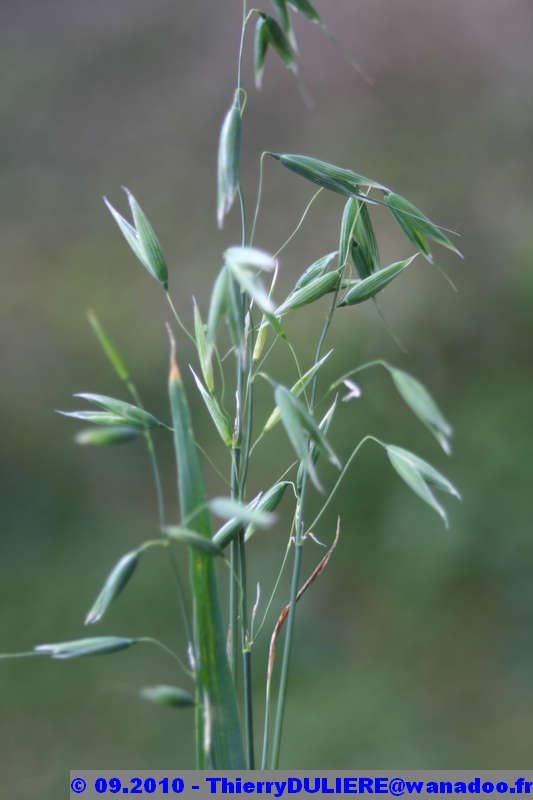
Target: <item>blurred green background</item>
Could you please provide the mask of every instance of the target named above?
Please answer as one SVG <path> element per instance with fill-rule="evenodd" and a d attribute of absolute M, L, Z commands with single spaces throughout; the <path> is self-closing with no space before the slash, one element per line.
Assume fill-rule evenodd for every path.
<path fill-rule="evenodd" d="M 270 55 L 262 94 L 252 89 L 249 39 L 243 75 L 250 94 L 245 117 L 243 178 L 250 208 L 254 200 L 260 150 L 307 153 L 354 169 L 394 187 L 439 222 L 461 231 L 464 262 L 440 249 L 438 258 L 459 286 L 457 295 L 423 259 L 383 294 L 383 309 L 410 351 L 405 357 L 393 343 L 369 304 L 339 313 L 329 339 L 338 360 L 324 381 L 366 359 L 383 356 L 420 376 L 437 398 L 456 430 L 454 453 L 449 461 L 396 395 L 387 376 L 378 370 L 361 376 L 362 399 L 343 406 L 331 439 L 344 458 L 366 431 L 409 447 L 445 471 L 463 491 L 464 502 L 449 502 L 450 530 L 401 483 L 377 448 L 364 450 L 316 535 L 330 542 L 337 512 L 342 516 L 341 542 L 326 571 L 299 606 L 282 768 L 407 769 L 530 768 L 533 653 L 531 359 L 532 260 L 533 10 L 529 0 L 456 0 L 431 5 L 423 0 L 316 0 L 332 31 L 375 79 L 371 87 L 359 78 L 317 28 L 300 17 L 295 20 L 302 75 L 314 98 L 314 111 L 305 110 L 290 74 Z M 237 210 L 221 234 L 215 228 L 215 171 L 218 130 L 234 86 L 241 3 L 122 0 L 6 0 L 0 10 L 1 81 L 2 412 L 0 611 L 1 650 L 7 652 L 84 635 L 82 620 L 107 570 L 123 552 L 154 533 L 156 515 L 148 461 L 141 445 L 96 451 L 73 446 L 75 425 L 52 412 L 77 407 L 70 395 L 83 390 L 123 396 L 86 323 L 85 310 L 94 307 L 121 349 L 150 410 L 167 420 L 165 322 L 170 315 L 161 293 L 131 255 L 100 199 L 105 194 L 123 210 L 122 183 L 135 193 L 156 227 L 170 266 L 171 293 L 189 325 L 193 292 L 204 314 L 222 250 L 240 238 Z M 143 684 L 183 681 L 166 655 L 148 647 L 106 658 L 64 663 L 33 659 L 0 663 L 2 780 L 8 797 L 61 797 L 69 768 L 191 768 L 191 715 L 152 707 L 135 696 Z M 153 551 L 105 621 L 90 633 L 151 634 L 182 648 L 171 575 L 163 556 Z M 274 251 L 292 230 L 312 192 L 310 186 L 273 162 L 266 163 L 264 209 L 258 228 L 257 245 Z M 312 260 L 336 247 L 343 198 L 322 196 L 281 261 L 278 298 Z M 250 542 L 250 578 L 268 595 L 285 544 L 288 495 L 279 527 Z M 290 449 L 281 429 L 272 434 L 252 468 L 250 492 L 271 484 Z M 289 333 L 308 365 L 326 305 L 294 314 Z M 412 252 L 397 228 L 379 211 L 374 213 L 385 264 Z M 172 451 L 163 437 L 159 444 L 170 517 L 177 515 Z M 269 623 L 256 649 L 257 708 L 262 702 Z M 202 444 L 223 457 L 195 397 L 194 414 Z M 295 373 L 281 345 L 271 363 L 273 375 L 289 383 Z M 322 554 L 312 542 L 306 550 L 306 575 Z M 270 410 L 271 394 L 265 387 L 258 403 L 259 419 Z M 223 486 L 206 466 L 210 492 L 221 494 Z M 194 357 L 182 336 L 179 355 L 183 366 Z M 274 607 L 278 613 L 287 596 L 286 583 Z"/>

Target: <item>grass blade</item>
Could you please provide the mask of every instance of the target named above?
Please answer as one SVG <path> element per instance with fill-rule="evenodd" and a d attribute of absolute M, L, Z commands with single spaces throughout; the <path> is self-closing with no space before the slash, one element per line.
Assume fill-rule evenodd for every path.
<path fill-rule="evenodd" d="M 243 769 L 245 764 L 240 723 L 233 682 L 226 655 L 225 636 L 219 602 L 213 556 L 195 549 L 191 554 L 190 565 L 194 607 L 194 643 L 196 667 L 198 741 L 204 743 L 203 753 L 196 768 L 203 769 L 209 766 L 215 769 Z M 174 429 L 174 440 L 178 472 L 178 489 L 182 516 L 188 520 L 189 527 L 207 540 L 211 540 L 211 527 L 203 478 L 193 436 L 190 414 L 181 376 L 175 361 L 174 344 L 171 338 L 172 348 L 169 381 L 169 391 Z M 204 729 L 206 714 L 209 720 L 208 730 Z"/>
<path fill-rule="evenodd" d="M 129 374 L 119 354 L 100 323 L 95 313 L 91 309 L 87 313 L 88 320 L 104 352 L 119 378 L 126 383 L 129 379 Z"/>

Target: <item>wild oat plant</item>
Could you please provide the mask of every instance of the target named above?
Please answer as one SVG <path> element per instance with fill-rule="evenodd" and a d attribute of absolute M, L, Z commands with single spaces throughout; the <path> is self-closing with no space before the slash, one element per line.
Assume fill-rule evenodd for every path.
<path fill-rule="evenodd" d="M 223 264 L 212 289 L 206 323 L 194 303 L 194 331 L 190 332 L 179 317 L 170 295 L 167 265 L 157 236 L 135 197 L 126 189 L 131 215 L 130 222 L 105 200 L 127 244 L 167 297 L 181 334 L 193 340 L 199 365 L 190 368 L 199 394 L 227 451 L 227 497 L 207 498 L 183 380 L 176 361 L 174 333 L 170 330 L 170 369 L 168 387 L 172 422 L 162 423 L 144 408 L 127 368 L 95 314 L 88 315 L 96 337 L 129 396 L 129 402 L 89 392 L 75 395 L 92 409 L 61 413 L 90 424 L 75 437 L 81 445 L 110 445 L 144 438 L 152 463 L 159 513 L 159 535 L 125 554 L 113 566 L 85 620 L 86 626 L 100 622 L 152 548 L 166 548 L 174 570 L 188 652 L 175 656 L 191 688 L 155 684 L 140 691 L 145 700 L 171 706 L 194 706 L 196 764 L 198 769 L 278 769 L 296 613 L 298 599 L 326 567 L 340 531 L 310 577 L 301 584 L 302 551 L 364 444 L 380 447 L 401 479 L 447 523 L 447 515 L 434 491 L 460 496 L 451 482 L 425 460 L 406 449 L 367 434 L 343 465 L 327 439 L 339 401 L 359 397 L 360 391 L 353 376 L 373 367 L 383 367 L 406 403 L 448 454 L 451 427 L 424 386 L 410 374 L 382 360 L 356 365 L 318 395 L 318 383 L 323 365 L 333 361 L 332 351 L 324 353 L 325 341 L 335 313 L 350 314 L 364 301 L 377 304 L 377 295 L 411 266 L 419 254 L 433 264 L 430 240 L 461 255 L 444 231 L 406 199 L 380 183 L 355 172 L 306 155 L 262 152 L 255 213 L 249 231 L 240 176 L 242 127 L 247 95 L 241 84 L 241 66 L 247 26 L 255 18 L 254 59 L 256 87 L 261 86 L 267 51 L 273 50 L 298 78 L 291 13 L 296 11 L 329 33 L 310 0 L 272 0 L 277 18 L 248 7 L 244 0 L 236 87 L 221 129 L 219 141 L 217 215 L 219 228 L 235 203 L 241 207 L 242 241 L 222 253 Z M 272 255 L 253 246 L 260 209 L 264 158 L 271 159 L 294 176 L 317 187 L 293 235 Z M 304 271 L 287 297 L 279 303 L 274 290 L 281 252 L 298 231 L 313 203 L 323 191 L 344 197 L 337 250 L 322 255 Z M 275 522 L 274 511 L 285 494 L 294 508 L 280 572 L 266 601 L 247 587 L 247 545 L 252 537 Z M 269 486 L 252 499 L 247 496 L 247 479 L 262 440 L 278 423 L 283 426 L 294 453 L 293 460 Z M 325 296 L 331 297 L 310 367 L 305 372 L 284 330 L 285 317 Z M 271 635 L 268 663 L 258 665 L 266 674 L 262 756 L 258 759 L 253 735 L 252 666 L 255 644 L 270 609 L 282 611 Z M 37 646 L 31 653 L 62 659 L 111 654 L 144 643 L 166 646 L 150 637 L 99 636 Z M 167 524 L 153 437 L 157 429 L 174 438 L 181 519 Z M 390 213 L 415 250 L 411 257 L 383 267 L 369 209 L 381 206 Z M 276 342 L 291 350 L 297 379 L 291 387 L 281 384 L 267 370 L 269 353 Z M 254 393 L 265 392 L 273 398 L 273 409 L 267 421 L 254 419 Z M 320 458 L 330 460 L 340 473 L 333 487 L 323 487 L 318 470 Z M 277 595 L 282 570 L 292 562 L 292 577 L 286 606 Z M 221 605 L 217 585 L 217 570 L 229 571 L 229 602 Z M 313 491 L 324 499 L 320 512 L 308 522 L 308 502 Z M 223 358 L 223 324 L 229 328 L 230 359 Z M 185 549 L 189 550 L 189 579 L 186 585 L 181 574 Z M 275 665 L 276 640 L 284 632 L 283 653 Z M 217 529 L 214 518 L 224 522 Z"/>

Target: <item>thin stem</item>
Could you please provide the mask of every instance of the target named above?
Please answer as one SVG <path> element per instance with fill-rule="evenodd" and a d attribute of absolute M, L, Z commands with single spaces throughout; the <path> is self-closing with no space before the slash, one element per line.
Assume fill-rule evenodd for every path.
<path fill-rule="evenodd" d="M 285 567 L 291 547 L 292 539 L 292 533 L 294 526 L 294 518 L 291 528 L 291 537 L 287 546 L 278 575 L 264 613 L 263 618 L 254 636 L 254 642 L 258 637 L 266 622 L 270 608 L 278 589 Z"/>
<path fill-rule="evenodd" d="M 323 515 L 329 505 L 341 483 L 352 462 L 364 444 L 368 441 L 373 441 L 381 446 L 383 446 L 381 441 L 372 435 L 366 435 L 357 445 L 352 452 L 341 472 L 335 484 L 319 512 L 311 524 L 307 528 L 307 532 L 311 532 Z"/>
<path fill-rule="evenodd" d="M 265 698 L 265 713 L 263 737 L 263 745 L 261 765 L 261 770 L 267 770 L 268 747 L 269 741 L 270 711 L 270 683 L 267 683 Z"/>
<path fill-rule="evenodd" d="M 14 653 L 0 654 L 0 660 L 5 660 L 22 658 L 49 655 L 44 653 L 35 651 L 23 651 L 18 653 Z"/>
<path fill-rule="evenodd" d="M 274 770 L 278 769 L 286 696 L 290 658 L 294 627 L 296 608 L 296 600 L 301 568 L 303 540 L 303 518 L 308 481 L 308 471 L 304 470 L 299 504 L 297 510 L 297 517 L 295 533 L 295 550 L 290 595 L 290 603 L 285 638 L 274 733 L 272 755 L 270 768 Z M 319 362 L 322 350 L 336 308 L 348 257 L 348 253 L 343 263 L 340 267 L 340 279 L 317 345 L 314 364 Z M 318 372 L 314 377 L 312 383 L 310 410 L 312 411 L 315 403 L 318 378 Z M 350 234 L 350 239 L 353 233 L 357 219 L 356 214 Z"/>
<path fill-rule="evenodd" d="M 242 245 L 243 247 L 246 243 L 247 229 L 246 225 L 246 221 L 245 206 L 244 197 L 240 183 L 239 184 L 238 192 L 240 204 L 241 218 L 241 234 Z"/>
<path fill-rule="evenodd" d="M 240 581 L 242 589 L 241 596 L 241 643 L 243 655 L 243 668 L 245 728 L 246 739 L 247 770 L 255 769 L 254 762 L 253 708 L 252 699 L 252 672 L 250 644 L 248 640 L 248 625 L 246 579 L 246 562 L 244 536 L 244 531 L 240 530 L 238 541 L 239 549 Z"/>
<path fill-rule="evenodd" d="M 159 522 L 160 529 L 163 530 L 165 526 L 165 513 L 164 498 L 156 453 L 151 433 L 147 428 L 145 435 L 148 450 L 151 462 L 157 501 Z M 192 630 L 186 602 L 184 589 L 175 554 L 173 549 L 170 545 L 170 542 L 166 536 L 169 544 L 169 555 L 171 566 L 174 572 L 178 596 L 178 601 L 188 644 L 192 642 Z M 144 408 L 142 401 L 136 386 L 131 380 L 127 380 L 127 387 L 138 406 Z"/>
<path fill-rule="evenodd" d="M 145 436 L 148 450 L 150 457 L 154 479 L 158 510 L 159 526 L 162 529 L 165 525 L 165 511 L 161 480 L 153 440 L 149 430 L 145 430 Z"/>
<path fill-rule="evenodd" d="M 235 684 L 236 682 L 237 649 L 235 632 L 237 623 L 237 604 L 236 600 L 237 592 L 236 580 L 235 576 L 238 565 L 238 548 L 236 540 L 230 541 L 230 576 L 228 616 L 229 620 L 228 637 L 228 657 Z"/>
<path fill-rule="evenodd" d="M 297 234 L 302 226 L 309 211 L 314 202 L 323 190 L 323 187 L 322 187 L 316 191 L 307 205 L 298 224 L 288 238 L 274 254 L 275 259 L 288 245 Z"/>
<path fill-rule="evenodd" d="M 267 153 L 263 152 L 260 158 L 260 164 L 259 175 L 258 190 L 256 207 L 254 215 L 252 227 L 250 237 L 250 246 L 253 246 L 255 238 L 256 228 L 258 218 L 260 209 L 262 196 L 263 178 L 263 160 Z"/>
<path fill-rule="evenodd" d="M 205 458 L 213 470 L 224 483 L 229 487 L 230 483 L 226 477 L 215 463 L 206 450 L 195 440 L 195 445 Z"/>
<path fill-rule="evenodd" d="M 185 673 L 191 678 L 194 678 L 191 672 L 185 665 L 178 655 L 163 643 L 160 641 L 152 637 L 139 637 L 138 642 L 153 644 L 157 646 L 177 661 Z"/>
<path fill-rule="evenodd" d="M 241 87 L 242 60 L 243 58 L 244 40 L 247 21 L 247 0 L 243 0 L 242 13 L 242 23 L 240 41 L 238 58 L 237 79 L 237 91 L 240 91 Z"/>
<path fill-rule="evenodd" d="M 295 551 L 290 593 L 290 608 L 287 622 L 287 626 L 281 671 L 280 683 L 273 741 L 273 748 L 270 769 L 275 770 L 278 768 L 285 703 L 291 648 L 294 627 L 296 599 L 298 588 L 301 565 L 302 549 L 303 545 L 301 541 L 295 541 Z"/>
<path fill-rule="evenodd" d="M 180 318 L 168 291 L 165 292 L 169 304 L 175 318 L 178 324 L 182 330 L 194 345 L 196 346 L 195 340 L 191 333 L 188 330 Z"/>
<path fill-rule="evenodd" d="M 379 317 L 387 332 L 398 347 L 405 355 L 408 351 L 404 344 L 396 334 L 387 319 L 376 297 L 374 297 L 373 300 L 376 311 Z"/>
<path fill-rule="evenodd" d="M 322 399 L 329 395 L 333 391 L 339 387 L 344 380 L 368 368 L 375 366 L 382 366 L 386 369 L 389 369 L 389 364 L 383 359 L 374 359 L 348 371 L 348 372 L 344 374 L 331 385 Z"/>
<path fill-rule="evenodd" d="M 163 530 L 165 526 L 165 507 L 159 468 L 152 436 L 149 430 L 145 430 L 145 436 L 152 467 L 157 500 L 159 523 L 160 530 Z M 192 630 L 182 581 L 174 551 L 169 542 L 169 555 L 171 566 L 175 576 L 178 597 L 178 601 L 188 644 L 192 642 Z M 133 382 L 129 379 L 127 386 L 135 402 L 143 409 L 143 405 L 138 390 Z"/>
<path fill-rule="evenodd" d="M 241 527 L 238 535 L 241 594 L 241 641 L 243 657 L 243 675 L 244 703 L 247 761 L 247 768 L 252 771 L 255 767 L 253 720 L 252 677 L 252 657 L 248 626 L 246 556 L 244 536 L 244 531 Z M 239 479 L 239 500 L 243 501 L 247 474 L 253 416 L 253 382 L 250 378 L 251 366 L 247 377 L 245 394 L 246 424 L 242 444 L 240 472 Z M 253 350 L 253 327 L 251 326 L 248 345 L 248 364 L 251 365 L 251 358 Z"/>
<path fill-rule="evenodd" d="M 322 22 L 321 28 L 339 51 L 354 70 L 358 72 L 363 79 L 371 86 L 374 86 L 374 81 L 365 71 L 353 58 L 349 52 L 333 34 L 329 30 Z"/>
<path fill-rule="evenodd" d="M 322 405 L 332 392 L 338 389 L 339 386 L 347 379 L 361 371 L 374 366 L 382 366 L 386 369 L 389 369 L 389 364 L 385 360 L 379 359 L 375 359 L 350 370 L 339 378 L 333 383 L 329 387 L 319 400 L 315 405 L 315 409 Z"/>

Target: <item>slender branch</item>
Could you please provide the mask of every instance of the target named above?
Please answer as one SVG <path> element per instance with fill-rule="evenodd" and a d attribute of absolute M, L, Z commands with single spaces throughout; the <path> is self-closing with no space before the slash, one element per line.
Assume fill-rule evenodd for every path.
<path fill-rule="evenodd" d="M 186 327 L 182 321 L 176 309 L 168 291 L 165 292 L 169 304 L 175 318 L 179 326 L 186 335 L 196 347 L 195 339 Z"/>
<path fill-rule="evenodd" d="M 152 436 L 148 428 L 145 432 L 145 437 L 152 467 L 157 500 L 159 523 L 160 530 L 164 530 L 165 524 L 165 512 L 164 499 L 158 463 Z M 187 606 L 184 589 L 175 554 L 171 545 L 168 548 L 170 562 L 175 578 L 180 611 L 183 621 L 186 637 L 189 644 L 193 642 L 192 633 L 192 628 Z M 128 379 L 127 386 L 129 391 L 136 403 L 142 408 L 144 407 L 138 391 L 134 383 Z"/>
<path fill-rule="evenodd" d="M 154 644 L 169 655 L 178 662 L 180 666 L 187 675 L 191 678 L 193 678 L 192 672 L 188 669 L 178 655 L 166 645 L 160 641 L 152 637 L 140 637 L 137 641 L 144 643 Z"/>
<path fill-rule="evenodd" d="M 287 239 L 281 246 L 274 254 L 274 259 L 284 250 L 297 234 L 302 226 L 304 221 L 314 202 L 323 190 L 323 186 L 315 192 L 305 208 L 299 222 L 296 227 Z"/>
<path fill-rule="evenodd" d="M 295 533 L 295 550 L 290 595 L 290 601 L 285 638 L 274 733 L 272 755 L 270 768 L 274 770 L 278 769 L 286 696 L 290 658 L 296 610 L 296 601 L 301 567 L 304 523 L 303 517 L 308 483 L 308 472 L 304 469 L 300 499 L 297 511 L 297 519 Z M 340 280 L 333 296 L 332 302 L 317 345 L 314 364 L 316 365 L 320 359 L 323 346 L 333 318 L 337 305 L 338 296 L 340 292 L 348 258 L 347 252 L 344 263 L 340 265 Z M 318 372 L 314 377 L 312 383 L 310 408 L 312 412 L 316 399 Z M 352 224 L 350 235 L 350 241 L 360 212 L 360 208 Z"/>
<path fill-rule="evenodd" d="M 257 201 L 253 221 L 250 237 L 250 246 L 253 246 L 255 238 L 256 229 L 261 203 L 262 196 L 263 178 L 263 163 L 264 157 L 268 154 L 264 151 L 261 155 L 260 160 L 259 177 L 258 188 Z"/>
<path fill-rule="evenodd" d="M 341 483 L 352 462 L 364 444 L 369 441 L 373 441 L 381 446 L 382 446 L 382 442 L 372 435 L 366 435 L 357 445 L 352 452 L 341 472 L 335 484 L 319 512 L 311 524 L 307 527 L 307 531 L 309 534 L 321 518 L 329 505 Z"/>

